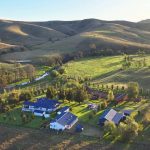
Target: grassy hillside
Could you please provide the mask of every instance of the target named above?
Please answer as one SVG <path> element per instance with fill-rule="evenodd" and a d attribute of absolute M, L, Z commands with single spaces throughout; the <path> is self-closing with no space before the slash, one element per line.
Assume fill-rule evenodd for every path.
<path fill-rule="evenodd" d="M 87 20 L 71 21 L 59 21 L 37 22 L 20 22 L 16 21 L 0 20 L 0 39 L 2 43 L 11 45 L 15 45 L 20 46 L 16 49 L 10 50 L 10 46 L 6 50 L 4 46 L 1 46 L 1 51 L 5 49 L 5 53 L 10 53 L 8 54 L 1 55 L 1 59 L 18 59 L 18 57 L 21 59 L 30 59 L 41 56 L 46 55 L 66 53 L 79 50 L 91 50 L 90 44 L 95 44 L 97 50 L 108 49 L 113 49 L 114 53 L 118 53 L 124 51 L 131 53 L 136 52 L 139 48 L 144 49 L 150 52 L 150 23 L 136 23 L 124 21 L 105 21 L 93 19 L 85 19 Z"/>
<path fill-rule="evenodd" d="M 85 77 L 90 77 L 91 79 L 95 79 L 106 74 L 111 74 L 111 73 L 116 71 L 121 68 L 121 62 L 123 58 L 124 57 L 118 56 L 114 57 L 103 57 L 97 58 L 99 57 L 93 58 L 87 58 L 76 61 L 75 61 L 68 63 L 65 65 L 67 74 L 72 76 Z"/>
<path fill-rule="evenodd" d="M 150 82 L 150 78 L 149 73 L 150 75 L 150 70 L 148 66 L 150 66 L 150 56 L 146 56 L 147 67 L 141 68 L 141 69 L 136 68 L 133 66 L 132 68 L 125 70 L 121 70 L 123 61 L 123 56 L 114 56 L 112 57 L 106 57 L 88 58 L 70 62 L 65 65 L 67 74 L 69 76 L 86 77 L 90 77 L 92 81 L 92 82 L 110 84 L 117 84 L 123 85 L 121 84 L 126 84 L 131 81 L 134 81 L 139 83 L 141 87 L 145 88 L 146 90 L 147 88 L 149 89 Z M 134 56 L 133 57 L 135 61 L 137 61 L 141 59 L 140 57 Z"/>
<path fill-rule="evenodd" d="M 59 40 L 65 37 L 66 37 L 66 35 L 60 32 L 50 28 L 44 27 L 29 23 L 23 22 L 10 21 L 0 20 L 0 40 L 4 43 L 21 46 L 23 46 L 27 48 L 29 50 L 32 45 L 36 45 L 44 43 L 50 41 L 55 40 Z M 8 46 L 7 48 L 9 48 Z M 2 47 L 1 48 L 2 50 Z"/>

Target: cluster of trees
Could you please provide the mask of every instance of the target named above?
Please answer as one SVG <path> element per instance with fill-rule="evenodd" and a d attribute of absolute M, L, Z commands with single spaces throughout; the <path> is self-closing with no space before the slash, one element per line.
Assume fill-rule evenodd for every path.
<path fill-rule="evenodd" d="M 87 82 L 88 85 L 93 87 L 94 88 L 104 91 L 108 91 L 107 92 L 110 90 L 113 90 L 114 93 L 119 92 L 124 92 L 125 90 L 125 86 L 121 86 L 115 85 L 111 84 L 113 85 L 109 85 L 105 84 L 107 85 L 101 84 L 95 84 L 93 83 L 92 85 L 88 83 Z"/>
<path fill-rule="evenodd" d="M 21 64 L 17 63 L 15 63 L 11 68 L 5 67 L 1 67 L 0 70 L 0 87 L 2 88 L 6 86 L 11 83 L 19 81 L 27 78 L 31 80 L 35 77 L 35 68 L 34 66 L 29 64 L 29 65 L 22 66 Z"/>
<path fill-rule="evenodd" d="M 63 59 L 62 55 L 53 55 L 51 56 L 45 56 L 37 58 L 33 60 L 33 63 L 37 65 L 37 64 L 41 65 L 52 66 L 58 65 L 62 65 Z"/>
<path fill-rule="evenodd" d="M 128 141 L 137 136 L 140 131 L 142 130 L 142 126 L 137 123 L 133 118 L 129 117 L 127 117 L 125 121 L 120 123 L 117 127 L 114 123 L 115 122 L 105 122 L 104 129 L 105 132 L 103 132 L 109 134 L 111 138 L 115 138 L 122 141 Z"/>
<path fill-rule="evenodd" d="M 51 76 L 55 78 L 55 77 L 59 77 L 58 76 L 63 74 L 67 72 L 66 71 L 64 67 L 60 66 L 56 67 L 55 66 L 54 70 L 51 71 Z"/>
<path fill-rule="evenodd" d="M 145 57 L 141 58 L 143 59 L 137 60 L 135 60 L 131 57 L 133 56 L 125 55 L 123 61 L 122 68 L 124 69 L 128 69 L 132 66 L 138 68 L 142 68 L 147 66 L 147 62 Z"/>
<path fill-rule="evenodd" d="M 150 98 L 150 89 L 143 90 L 145 89 L 141 88 L 140 88 L 139 92 L 142 97 L 146 98 Z"/>
<path fill-rule="evenodd" d="M 83 102 L 83 101 L 88 99 L 89 96 L 86 90 L 84 90 L 86 89 L 82 87 L 68 88 L 60 88 L 56 89 L 56 87 L 50 86 L 49 88 L 48 86 L 46 93 L 46 97 L 51 99 L 56 98 L 63 100 L 74 101 L 78 102 L 79 103 Z"/>
<path fill-rule="evenodd" d="M 43 89 L 39 89 L 35 88 L 35 89 L 30 88 L 32 89 L 22 90 L 14 90 L 10 92 L 6 92 L 6 91 L 2 94 L 0 96 L 0 112 L 6 112 L 11 108 L 9 107 L 13 107 L 15 106 L 21 102 L 23 101 L 27 101 L 32 99 L 32 97 L 42 95 L 40 94 L 45 94 L 45 90 Z"/>
<path fill-rule="evenodd" d="M 137 82 L 129 82 L 128 85 L 127 94 L 128 92 L 128 96 L 130 99 L 134 98 L 132 99 L 137 98 L 138 98 L 139 94 L 139 86 Z"/>

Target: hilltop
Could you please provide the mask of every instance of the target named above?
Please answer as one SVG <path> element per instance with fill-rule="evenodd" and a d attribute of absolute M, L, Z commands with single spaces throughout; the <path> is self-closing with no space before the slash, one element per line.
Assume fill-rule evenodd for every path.
<path fill-rule="evenodd" d="M 123 52 L 134 53 L 138 51 L 136 50 L 142 49 L 150 53 L 150 25 L 149 21 L 142 21 L 137 23 L 125 21 L 106 21 L 94 19 L 84 19 L 86 20 L 68 21 L 58 21 L 36 22 L 28 22 L 18 21 L 4 20 L 0 20 L 0 51 L 1 59 L 9 60 L 10 59 L 31 59 L 36 57 L 54 54 L 70 53 L 76 51 L 80 51 L 84 50 L 87 51 L 92 49 L 90 45 L 94 44 L 96 49 L 100 51 L 108 49 L 112 49 L 113 53 L 117 54 Z"/>

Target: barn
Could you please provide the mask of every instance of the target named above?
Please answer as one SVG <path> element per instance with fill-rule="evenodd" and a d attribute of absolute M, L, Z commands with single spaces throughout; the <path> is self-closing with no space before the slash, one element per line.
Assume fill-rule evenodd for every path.
<path fill-rule="evenodd" d="M 102 114 L 99 119 L 99 123 L 102 127 L 104 125 L 105 121 L 111 121 L 115 123 L 117 126 L 120 122 L 120 120 L 121 122 L 124 117 L 124 114 L 123 113 L 119 113 L 113 109 L 108 109 L 106 110 L 105 110 L 103 114 Z"/>

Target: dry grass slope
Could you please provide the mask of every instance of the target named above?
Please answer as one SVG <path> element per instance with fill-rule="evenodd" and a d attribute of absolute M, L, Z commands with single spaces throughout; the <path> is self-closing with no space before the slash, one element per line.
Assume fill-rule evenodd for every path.
<path fill-rule="evenodd" d="M 95 43 L 98 49 L 103 49 L 110 48 L 116 51 L 124 49 L 132 53 L 136 50 L 141 48 L 146 50 L 150 53 L 150 23 L 136 23 L 124 21 L 104 21 L 93 19 L 85 19 L 87 20 L 71 21 L 60 21 L 38 22 L 20 22 L 16 21 L 0 20 L 0 38 L 1 42 L 6 43 L 12 45 L 16 45 L 24 47 L 29 51 L 22 52 L 18 50 L 18 49 L 11 54 L 3 55 L 3 58 L 10 59 L 16 55 L 16 58 L 22 56 L 23 59 L 27 59 L 32 58 L 43 55 L 50 55 L 53 53 L 59 53 L 70 52 L 78 50 L 88 50 L 91 43 Z M 10 50 L 7 51 L 10 52 Z"/>

